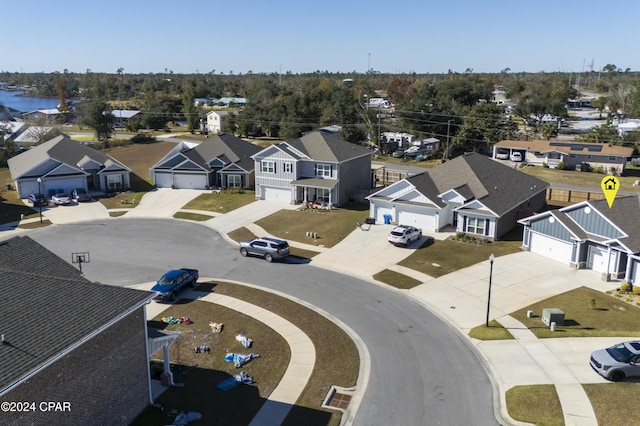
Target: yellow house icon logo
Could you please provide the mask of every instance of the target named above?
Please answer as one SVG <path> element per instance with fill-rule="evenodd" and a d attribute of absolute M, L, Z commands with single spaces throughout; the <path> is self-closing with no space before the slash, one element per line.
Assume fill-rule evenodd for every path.
<path fill-rule="evenodd" d="M 601 189 L 602 189 L 608 204 L 610 209 L 611 208 L 615 199 L 620 184 L 618 179 L 613 176 L 605 176 L 601 182 Z"/>

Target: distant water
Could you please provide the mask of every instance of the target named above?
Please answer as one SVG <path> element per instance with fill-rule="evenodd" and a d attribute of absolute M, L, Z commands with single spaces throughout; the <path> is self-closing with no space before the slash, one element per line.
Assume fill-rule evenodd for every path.
<path fill-rule="evenodd" d="M 49 109 L 56 108 L 60 102 L 55 98 L 43 98 L 19 96 L 25 92 L 17 91 L 10 91 L 0 90 L 0 104 L 10 108 L 12 108 L 22 112 L 28 112 L 40 109 Z"/>

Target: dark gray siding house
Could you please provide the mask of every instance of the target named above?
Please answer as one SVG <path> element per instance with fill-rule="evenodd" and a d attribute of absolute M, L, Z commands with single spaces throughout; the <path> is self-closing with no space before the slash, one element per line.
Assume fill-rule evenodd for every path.
<path fill-rule="evenodd" d="M 0 401 L 24 401 L 37 403 L 35 410 L 2 413 L 0 423 L 5 424 L 92 425 L 129 424 L 151 401 L 145 310 L 145 305 L 153 297 L 152 293 L 90 282 L 81 276 L 78 270 L 28 237 L 16 237 L 0 243 L 0 284 L 3 296 L 0 300 L 0 333 L 4 339 L 0 346 Z M 61 402 L 60 411 L 44 410 L 38 405 L 42 402 Z"/>
<path fill-rule="evenodd" d="M 353 144 L 343 140 L 339 135 L 326 131 L 312 131 L 299 138 L 282 142 L 264 149 L 254 155 L 256 175 L 256 198 L 263 200 L 276 200 L 296 204 L 312 202 L 338 206 L 354 200 L 362 200 L 370 191 L 372 186 L 371 156 L 373 151 L 366 147 Z"/>
<path fill-rule="evenodd" d="M 150 173 L 157 188 L 192 189 L 235 188 L 253 188 L 255 180 L 254 163 L 251 156 L 262 149 L 258 146 L 231 135 L 222 134 L 213 136 L 198 144 L 187 142 L 181 142 L 150 169 Z"/>

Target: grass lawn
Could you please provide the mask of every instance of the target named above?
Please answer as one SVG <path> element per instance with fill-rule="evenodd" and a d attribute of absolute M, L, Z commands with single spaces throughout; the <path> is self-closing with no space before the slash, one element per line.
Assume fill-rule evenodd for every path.
<path fill-rule="evenodd" d="M 506 392 L 506 401 L 509 414 L 513 419 L 534 424 L 538 426 L 564 426 L 564 420 L 563 412 L 554 386 L 550 384 L 546 385 L 517 386 L 510 389 Z"/>
<path fill-rule="evenodd" d="M 210 216 L 201 214 L 186 212 L 176 212 L 173 216 L 174 218 L 179 219 L 183 219 L 195 221 L 206 221 L 213 218 L 213 216 Z"/>
<path fill-rule="evenodd" d="M 620 336 L 637 337 L 640 320 L 640 307 L 601 292 L 584 287 L 576 289 L 554 296 L 526 307 L 510 314 L 529 328 L 538 338 L 565 337 L 597 337 Z M 540 320 L 543 308 L 560 308 L 565 314 L 564 325 L 557 325 L 555 332 L 551 332 L 549 328 Z M 595 299 L 595 308 L 591 309 L 589 305 L 589 299 Z M 526 314 L 528 310 L 532 310 L 535 315 L 531 318 L 527 318 Z"/>
<path fill-rule="evenodd" d="M 290 355 L 286 342 L 272 330 L 249 317 L 217 305 L 199 301 L 179 301 L 160 316 L 186 316 L 195 322 L 190 325 L 172 325 L 165 328 L 179 330 L 183 333 L 171 349 L 171 359 L 177 364 L 173 366 L 176 376 L 175 381 L 185 383 L 185 388 L 169 388 L 157 401 L 165 406 L 165 414 L 169 409 L 200 411 L 206 424 L 247 425 L 284 374 Z M 282 297 L 253 288 L 222 282 L 199 283 L 199 291 L 213 291 L 243 300 L 262 307 L 283 317 L 304 331 L 314 343 L 316 351 L 316 363 L 310 379 L 297 403 L 285 421 L 284 425 L 327 425 L 336 426 L 340 424 L 341 413 L 321 408 L 320 405 L 332 385 L 350 387 L 355 385 L 359 368 L 359 356 L 355 344 L 341 329 L 324 317 L 305 307 Z M 244 384 L 225 393 L 214 387 L 218 382 L 243 370 L 252 375 L 256 383 L 249 386 Z M 174 420 L 151 406 L 136 420 L 135 425 L 160 425 L 169 423 Z M 260 357 L 238 369 L 222 360 L 227 352 L 247 353 L 251 352 L 260 353 Z M 247 350 L 234 340 L 241 331 L 254 341 L 254 346 Z M 192 347 L 206 343 L 213 351 L 209 354 L 195 354 Z M 223 332 L 218 334 L 210 331 L 208 324 L 213 321 L 224 323 Z M 156 317 L 155 325 L 164 326 Z"/>
<path fill-rule="evenodd" d="M 153 188 L 152 182 L 149 173 L 150 168 L 172 149 L 177 145 L 171 142 L 155 142 L 147 144 L 134 144 L 118 147 L 110 148 L 104 152 L 124 164 L 132 170 L 131 184 L 134 191 L 147 191 Z M 140 184 L 140 188 L 135 186 Z"/>
<path fill-rule="evenodd" d="M 493 254 L 497 257 L 518 252 L 520 251 L 521 241 L 498 241 L 481 244 L 466 243 L 452 240 L 427 240 L 422 246 L 398 264 L 424 273 L 433 277 L 439 277 L 486 260 Z"/>
<path fill-rule="evenodd" d="M 629 396 L 637 394 L 640 390 L 640 383 L 635 383 L 626 382 L 622 383 L 586 384 L 583 387 L 589 398 L 594 409 L 598 425 L 603 426 L 613 426 L 634 423 L 634 419 L 640 419 L 640 405 L 634 402 Z"/>
<path fill-rule="evenodd" d="M 469 331 L 468 335 L 472 338 L 482 340 L 507 340 L 514 339 L 513 335 L 496 320 L 491 320 L 489 323 L 489 327 L 486 327 L 483 323 L 483 325 L 475 327 Z"/>
<path fill-rule="evenodd" d="M 411 289 L 423 283 L 416 279 L 389 269 L 385 269 L 372 276 L 376 280 L 385 283 L 399 289 Z"/>
<path fill-rule="evenodd" d="M 354 203 L 341 208 L 337 208 L 329 211 L 312 209 L 300 210 L 282 210 L 260 220 L 255 223 L 272 235 L 285 239 L 325 247 L 332 247 L 343 239 L 354 230 L 356 222 L 364 223 L 369 214 L 369 205 L 365 203 Z M 307 232 L 315 232 L 317 236 L 315 239 L 306 235 Z"/>
<path fill-rule="evenodd" d="M 251 203 L 255 201 L 255 191 L 244 190 L 240 192 L 233 190 L 224 190 L 220 193 L 208 193 L 202 194 L 192 200 L 181 208 L 185 209 L 202 210 L 223 213 L 230 211 Z"/>

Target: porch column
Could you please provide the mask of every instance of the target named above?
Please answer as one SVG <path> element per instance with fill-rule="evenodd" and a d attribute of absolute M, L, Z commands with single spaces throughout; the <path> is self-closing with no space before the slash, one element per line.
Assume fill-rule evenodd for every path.
<path fill-rule="evenodd" d="M 631 273 L 632 257 L 633 256 L 629 255 L 627 257 L 625 274 L 624 279 L 626 282 L 630 283 L 631 277 Z M 635 283 L 631 283 L 632 285 Z"/>
<path fill-rule="evenodd" d="M 170 371 L 169 352 L 169 344 L 164 344 L 163 347 L 163 376 L 168 376 L 168 382 L 169 386 L 173 386 L 174 385 L 172 372 Z"/>

